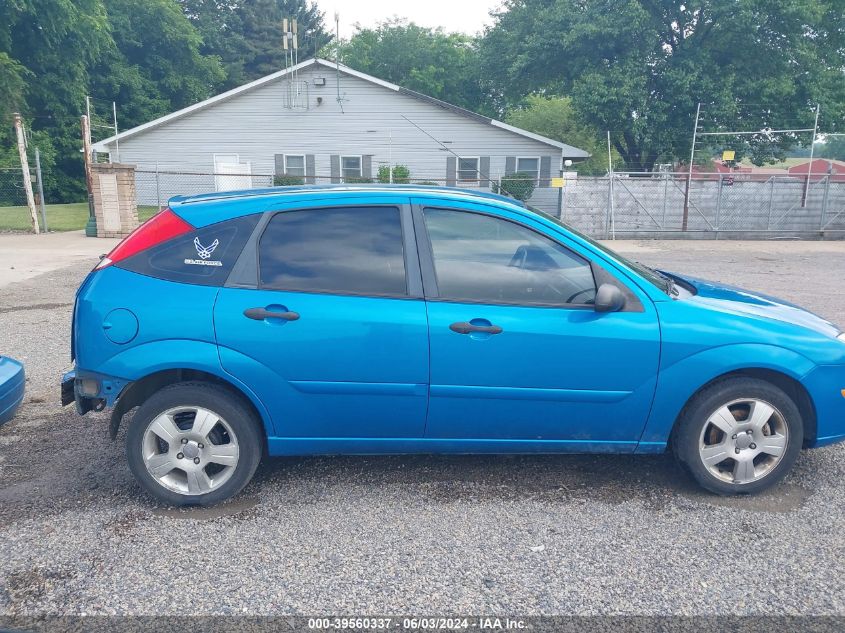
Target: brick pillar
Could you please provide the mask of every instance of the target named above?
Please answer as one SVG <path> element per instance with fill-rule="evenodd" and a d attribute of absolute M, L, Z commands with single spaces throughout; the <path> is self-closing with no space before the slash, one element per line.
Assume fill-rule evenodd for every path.
<path fill-rule="evenodd" d="M 91 167 L 92 175 L 92 193 L 97 224 L 97 237 L 125 237 L 139 225 L 135 181 L 135 166 L 115 163 L 93 163 Z"/>

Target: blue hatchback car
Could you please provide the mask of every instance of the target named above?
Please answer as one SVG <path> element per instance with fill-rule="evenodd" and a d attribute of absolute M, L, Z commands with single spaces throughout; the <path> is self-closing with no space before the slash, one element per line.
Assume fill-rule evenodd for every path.
<path fill-rule="evenodd" d="M 79 289 L 74 310 L 72 349 L 75 368 L 62 382 L 63 403 L 75 402 L 80 414 L 112 405 L 111 432 L 114 437 L 124 415 L 136 408 L 126 434 L 127 463 L 145 490 L 170 504 L 213 504 L 238 493 L 250 480 L 262 455 L 457 453 L 660 453 L 670 449 L 704 488 L 719 494 L 757 492 L 785 476 L 802 449 L 845 440 L 845 337 L 836 326 L 796 306 L 761 294 L 651 269 L 620 256 L 556 220 L 495 195 L 452 188 L 367 185 L 270 189 L 180 197 L 118 245 L 92 272 Z"/>

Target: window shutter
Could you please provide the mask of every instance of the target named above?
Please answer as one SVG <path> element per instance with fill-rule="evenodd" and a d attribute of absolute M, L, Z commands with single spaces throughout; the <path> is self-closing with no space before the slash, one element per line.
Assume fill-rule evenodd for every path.
<path fill-rule="evenodd" d="M 446 186 L 455 186 L 456 184 L 457 159 L 453 156 L 447 156 L 446 175 Z"/>
<path fill-rule="evenodd" d="M 544 156 L 540 158 L 539 175 L 539 187 L 550 187 L 551 169 L 551 156 Z"/>
<path fill-rule="evenodd" d="M 505 175 L 513 175 L 516 171 L 516 157 L 512 156 L 506 157 L 505 170 Z"/>
<path fill-rule="evenodd" d="M 275 162 L 275 173 L 274 171 L 275 176 L 285 176 L 284 158 L 284 154 L 275 154 L 274 158 Z"/>
<path fill-rule="evenodd" d="M 490 156 L 481 156 L 479 163 L 479 170 L 480 174 L 479 177 L 480 185 L 483 187 L 490 187 Z"/>
<path fill-rule="evenodd" d="M 331 183 L 335 184 L 340 183 L 340 155 L 331 155 L 330 160 L 330 167 Z"/>
<path fill-rule="evenodd" d="M 316 182 L 315 175 L 315 155 L 311 154 L 307 154 L 305 158 L 305 170 L 306 176 L 305 180 L 306 184 L 313 184 Z"/>
<path fill-rule="evenodd" d="M 362 158 L 362 177 L 366 179 L 372 179 L 372 155 L 363 155 Z"/>

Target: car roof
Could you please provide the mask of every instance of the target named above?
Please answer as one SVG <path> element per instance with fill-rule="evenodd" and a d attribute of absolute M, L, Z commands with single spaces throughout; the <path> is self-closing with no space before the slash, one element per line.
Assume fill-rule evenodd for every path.
<path fill-rule="evenodd" d="M 196 195 L 178 196 L 170 198 L 169 205 L 172 210 L 191 205 L 227 201 L 231 202 L 261 199 L 268 202 L 278 199 L 283 200 L 295 195 L 304 201 L 311 197 L 322 197 L 327 193 L 335 195 L 345 193 L 394 195 L 398 193 L 409 195 L 427 195 L 436 194 L 447 198 L 464 199 L 496 200 L 525 208 L 523 203 L 513 198 L 485 191 L 444 186 L 405 184 L 326 184 L 324 185 L 309 185 L 287 186 L 205 193 Z M 312 196 L 306 194 L 318 194 Z"/>

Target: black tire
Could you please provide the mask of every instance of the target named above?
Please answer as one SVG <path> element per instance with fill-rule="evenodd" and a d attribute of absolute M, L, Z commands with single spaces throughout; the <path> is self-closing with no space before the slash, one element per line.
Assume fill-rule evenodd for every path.
<path fill-rule="evenodd" d="M 804 431 L 803 421 L 798 407 L 784 391 L 767 381 L 748 377 L 734 377 L 719 381 L 703 389 L 693 397 L 681 413 L 673 438 L 673 449 L 676 457 L 686 468 L 697 482 L 708 491 L 721 495 L 752 494 L 769 488 L 781 480 L 791 469 L 802 447 Z M 719 429 L 709 424 L 708 419 L 723 406 L 744 399 L 759 400 L 774 408 L 782 421 L 776 423 L 786 427 L 786 444 L 779 459 L 755 479 L 747 482 L 725 481 L 705 465 L 700 450 L 706 444 L 701 440 L 704 433 L 720 433 Z M 715 467 L 730 470 L 733 458 L 729 457 L 726 461 Z M 735 446 L 727 453 L 746 450 Z M 730 440 L 725 434 L 721 441 Z M 764 460 L 771 459 L 766 455 L 761 455 Z M 742 410 L 734 416 L 743 415 Z"/>
<path fill-rule="evenodd" d="M 262 425 L 241 395 L 224 386 L 202 382 L 184 382 L 167 386 L 150 396 L 139 408 L 131 420 L 126 437 L 126 451 L 129 467 L 139 484 L 156 499 L 169 505 L 180 506 L 198 505 L 203 506 L 214 505 L 232 497 L 242 490 L 253 476 L 263 452 Z M 200 407 L 210 410 L 226 421 L 237 438 L 238 450 L 237 462 L 228 478 L 216 488 L 201 494 L 181 493 L 167 488 L 149 473 L 144 459 L 143 450 L 145 433 L 150 424 L 164 412 L 177 407 Z"/>

